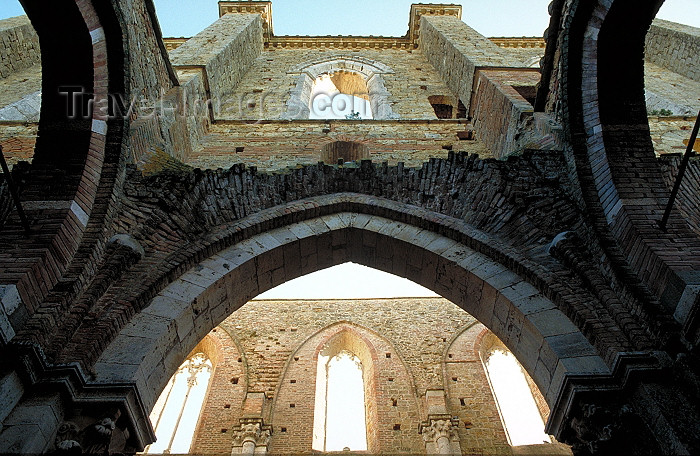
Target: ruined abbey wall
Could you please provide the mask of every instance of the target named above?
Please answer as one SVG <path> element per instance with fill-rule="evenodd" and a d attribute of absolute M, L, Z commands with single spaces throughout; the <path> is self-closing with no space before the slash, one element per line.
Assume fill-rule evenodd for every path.
<path fill-rule="evenodd" d="M 349 331 L 362 340 L 351 345 L 362 359 L 369 383 L 366 387 L 368 414 L 368 450 L 375 452 L 389 452 L 401 454 L 425 454 L 426 448 L 418 426 L 430 412 L 436 394 L 444 397 L 445 412 L 459 418 L 458 434 L 463 454 L 512 454 L 481 358 L 481 340 L 488 331 L 470 315 L 443 298 L 403 298 L 399 299 L 251 301 L 235 312 L 204 339 L 205 345 L 195 348 L 212 358 L 215 368 L 192 448 L 195 453 L 230 453 L 240 418 L 259 416 L 273 427 L 268 452 L 279 454 L 311 452 L 314 415 L 317 356 L 322 347 L 336 335 Z M 568 454 L 555 444 L 529 447 L 530 454 Z"/>
<path fill-rule="evenodd" d="M 392 271 L 428 286 L 475 315 L 517 355 L 552 407 L 547 428 L 582 454 L 645 448 L 650 452 L 695 453 L 699 447 L 696 350 L 700 337 L 696 186 L 686 185 L 666 231 L 657 224 L 677 162 L 676 157 L 655 158 L 654 151 L 677 151 L 692 120 L 678 94 L 698 92 L 695 78 L 665 71 L 664 62 L 648 65 L 647 101 L 644 97 L 644 40 L 655 5 L 628 2 L 554 2 L 535 110 L 532 105 L 534 51 L 508 53 L 507 47 L 464 28 L 456 5 L 413 5 L 406 37 L 274 37 L 269 2 L 222 2 L 220 25 L 238 23 L 231 35 L 207 33 L 179 42 L 181 51 L 163 43 L 150 0 L 111 2 L 22 0 L 43 41 L 41 86 L 34 66 L 0 79 L 3 104 L 20 114 L 0 124 L 11 163 L 31 157 L 32 163 L 14 167 L 30 222 L 28 234 L 8 203 L 7 186 L 0 183 L 0 303 L 0 352 L 8 357 L 0 376 L 1 449 L 39 453 L 79 441 L 83 448 L 135 452 L 154 440 L 147 416 L 169 376 L 215 325 L 262 290 L 319 268 L 349 260 Z M 411 449 L 421 439 L 404 431 L 431 410 L 457 410 L 462 448 L 510 452 L 502 441 L 471 347 L 473 333 L 440 342 L 455 362 L 442 361 L 443 387 L 452 402 L 443 406 L 429 393 L 434 379 L 426 368 L 400 367 L 403 334 L 358 329 L 357 341 L 372 341 L 362 355 L 392 372 L 395 390 L 383 383 L 379 368 L 367 383 L 372 389 L 372 445 Z M 291 399 L 310 394 L 301 380 L 304 356 L 277 371 L 295 343 L 299 353 L 310 353 L 323 337 L 296 340 L 289 331 L 221 351 L 216 361 L 222 375 L 208 410 L 223 419 L 200 433 L 219 432 L 212 445 L 236 440 L 235 399 L 242 415 L 256 414 L 288 448 L 308 448 L 308 440 L 291 424 L 274 429 L 276 419 L 309 418 L 309 412 Z M 370 68 L 382 103 L 382 121 L 306 121 L 293 118 L 221 120 L 206 105 L 199 117 L 178 113 L 186 98 L 212 100 L 239 91 L 246 94 L 243 110 L 260 109 L 258 79 L 273 78 L 293 102 L 308 93 L 309 83 L 275 67 L 276 61 L 316 53 Z M 57 89 L 66 79 L 84 85 L 102 102 L 111 94 L 166 101 L 163 112 L 89 112 L 78 120 L 69 116 Z M 288 342 L 284 351 L 250 376 L 259 391 L 230 390 L 246 376 L 237 359 L 252 359 Z M 432 87 L 449 102 L 467 119 L 439 119 L 426 99 Z M 408 391 L 413 377 L 416 401 L 397 416 L 386 400 Z M 383 54 L 406 62 L 407 82 L 398 82 Z M 345 152 L 361 162 L 321 167 L 313 162 L 345 158 Z M 212 353 L 227 344 L 211 335 L 200 345 Z M 37 90 L 46 87 L 36 143 Z M 212 53 L 195 62 L 194 48 L 210 41 Z M 334 69 L 321 66 L 294 68 L 295 74 Z M 458 153 L 487 151 L 499 161 Z M 109 439 L 93 442 L 95 429 L 108 431 Z M 377 59 L 342 56 L 367 52 Z M 488 418 L 483 425 L 471 413 Z"/>

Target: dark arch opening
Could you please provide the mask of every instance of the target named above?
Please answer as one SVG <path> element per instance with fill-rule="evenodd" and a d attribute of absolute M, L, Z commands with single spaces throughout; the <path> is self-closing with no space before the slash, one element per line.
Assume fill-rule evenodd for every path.
<path fill-rule="evenodd" d="M 324 145 L 321 151 L 321 161 L 327 164 L 335 164 L 354 161 L 358 161 L 370 158 L 370 152 L 369 147 L 362 143 L 347 141 L 337 141 Z"/>

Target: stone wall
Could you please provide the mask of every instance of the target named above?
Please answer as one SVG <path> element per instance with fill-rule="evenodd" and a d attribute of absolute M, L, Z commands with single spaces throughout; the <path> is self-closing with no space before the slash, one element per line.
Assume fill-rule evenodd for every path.
<path fill-rule="evenodd" d="M 204 67 L 206 74 L 206 80 L 212 101 L 227 98 L 241 80 L 254 60 L 259 56 L 263 46 L 262 33 L 262 20 L 258 14 L 226 14 L 206 29 L 170 53 L 170 58 L 175 68 L 190 67 Z"/>
<path fill-rule="evenodd" d="M 29 20 L 25 15 L 6 19 L 0 21 L 0 78 L 5 78 L 13 73 L 33 66 L 39 64 L 41 60 L 38 35 L 36 33 Z"/>
<path fill-rule="evenodd" d="M 470 110 L 470 114 L 477 136 L 493 153 L 497 157 L 502 157 L 525 148 L 528 137 L 527 131 L 534 123 L 532 106 L 516 88 L 528 89 L 533 92 L 540 78 L 539 73 L 535 71 L 499 70 L 478 70 L 476 78 L 475 93 Z"/>
<path fill-rule="evenodd" d="M 700 61 L 698 57 L 700 53 L 700 29 L 659 19 L 655 19 L 646 37 L 645 50 L 645 58 L 655 64 L 691 79 L 700 82 Z"/>
<path fill-rule="evenodd" d="M 217 111 L 217 118 L 232 120 L 247 119 L 251 120 L 270 119 L 281 119 L 287 111 L 287 104 L 302 73 L 294 68 L 306 63 L 321 62 L 326 60 L 349 59 L 365 60 L 389 67 L 389 70 L 375 77 L 381 77 L 388 94 L 387 101 L 396 115 L 401 119 L 436 119 L 435 113 L 427 98 L 432 95 L 442 95 L 453 96 L 452 91 L 444 83 L 439 72 L 428 62 L 423 54 L 415 50 L 393 49 L 334 49 L 282 48 L 268 47 L 260 54 L 229 98 L 225 99 Z"/>
<path fill-rule="evenodd" d="M 402 162 L 409 167 L 418 167 L 432 157 L 446 157 L 450 150 L 477 153 L 483 157 L 489 157 L 490 153 L 483 143 L 469 138 L 473 137 L 470 124 L 465 121 L 436 119 L 432 121 L 351 121 L 346 120 L 286 122 L 237 123 L 221 122 L 213 125 L 211 131 L 204 139 L 204 144 L 189 157 L 187 164 L 197 168 L 228 168 L 237 163 L 241 163 L 271 172 L 296 167 L 301 164 L 316 164 L 322 160 L 322 148 L 336 141 L 350 141 L 366 145 L 369 149 L 369 158 L 378 164 L 385 161 L 392 165 Z"/>
<path fill-rule="evenodd" d="M 517 61 L 512 59 L 498 46 L 455 17 L 443 16 L 432 16 L 422 15 L 421 23 L 420 48 L 423 54 L 436 69 L 452 92 L 456 94 L 468 110 L 472 95 L 474 74 L 478 68 L 489 67 L 517 67 L 521 66 Z"/>

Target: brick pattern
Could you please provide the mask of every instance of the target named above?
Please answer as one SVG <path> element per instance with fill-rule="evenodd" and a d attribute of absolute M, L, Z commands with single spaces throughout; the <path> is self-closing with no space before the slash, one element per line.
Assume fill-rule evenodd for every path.
<path fill-rule="evenodd" d="M 567 127 L 572 146 L 569 162 L 579 184 L 583 202 L 596 237 L 601 239 L 609 267 L 628 284 L 638 296 L 653 295 L 644 308 L 652 314 L 660 315 L 673 313 L 686 286 L 698 283 L 698 240 L 680 219 L 672 217 L 668 232 L 661 232 L 657 224 L 668 196 L 649 137 L 643 88 L 643 40 L 649 18 L 620 4 L 613 8 L 600 5 L 593 12 L 567 4 L 561 17 L 563 31 L 559 39 L 572 45 L 560 45 L 557 80 L 562 89 L 557 94 L 558 100 L 550 99 L 550 106 L 555 110 L 558 102 L 562 118 L 567 120 Z M 687 316 L 679 314 L 676 318 L 683 322 Z"/>
<path fill-rule="evenodd" d="M 294 69 L 310 63 L 347 59 L 367 60 L 386 66 L 390 69 L 374 77 L 381 77 L 388 94 L 387 102 L 395 114 L 401 119 L 437 119 L 427 98 L 432 95 L 452 95 L 452 91 L 445 84 L 439 74 L 422 53 L 416 50 L 384 49 L 288 49 L 266 48 L 257 58 L 230 96 L 221 101 L 221 107 L 217 111 L 217 118 L 231 120 L 249 120 L 282 119 L 288 110 L 287 104 L 302 72 Z"/>
<path fill-rule="evenodd" d="M 238 342 L 228 329 L 220 327 L 212 330 L 192 352 L 202 351 L 212 360 L 214 369 L 210 381 L 191 447 L 193 453 L 204 454 L 230 454 L 232 435 L 231 430 L 239 424 L 239 419 L 243 414 L 243 406 L 246 392 L 249 388 L 246 373 L 247 356 L 240 351 Z"/>
<path fill-rule="evenodd" d="M 480 454 L 485 447 L 491 449 L 490 454 L 507 454 L 511 451 L 486 373 L 479 353 L 485 327 L 480 324 L 467 326 L 455 334 L 450 334 L 451 339 L 444 352 L 445 374 L 444 382 L 447 395 L 448 410 L 460 419 L 459 435 L 463 454 Z"/>
<path fill-rule="evenodd" d="M 201 147 L 190 155 L 186 163 L 193 167 L 206 169 L 227 168 L 240 163 L 268 172 L 276 172 L 286 169 L 294 169 L 301 165 L 314 165 L 323 160 L 323 148 L 337 141 L 355 142 L 369 147 L 369 159 L 376 163 L 387 162 L 391 167 L 401 162 L 407 167 L 419 167 L 431 158 L 445 158 L 451 150 L 477 154 L 485 159 L 491 154 L 481 141 L 460 139 L 460 135 L 471 134 L 471 125 L 465 121 L 442 121 L 434 120 L 425 122 L 409 121 L 373 121 L 369 122 L 355 121 L 344 121 L 266 122 L 251 124 L 222 122 L 212 126 Z"/>
<path fill-rule="evenodd" d="M 125 202 L 126 213 L 118 224 L 120 230 L 134 233 L 146 250 L 148 257 L 92 305 L 92 311 L 109 327 L 122 320 L 116 314 L 131 315 L 145 304 L 159 288 L 185 268 L 207 255 L 215 245 L 232 241 L 238 228 L 228 234 L 216 226 L 234 226 L 230 223 L 286 200 L 292 202 L 314 194 L 332 194 L 342 191 L 368 192 L 383 189 L 385 197 L 401 201 L 421 202 L 425 210 L 440 210 L 499 238 L 507 252 L 532 258 L 518 273 L 532 274 L 532 280 L 558 297 L 567 314 L 585 328 L 601 351 L 612 358 L 620 346 L 626 349 L 649 346 L 650 340 L 635 317 L 629 319 L 623 308 L 615 308 L 615 319 L 625 317 L 625 326 L 622 332 L 599 299 L 607 300 L 611 295 L 603 282 L 589 291 L 584 291 L 594 265 L 573 263 L 569 266 L 582 273 L 581 277 L 541 257 L 540 251 L 555 235 L 580 223 L 576 209 L 570 206 L 562 192 L 552 185 L 560 162 L 547 154 L 533 154 L 507 162 L 485 161 L 454 155 L 449 160 L 433 160 L 418 170 L 387 168 L 377 165 L 343 169 L 328 167 L 307 167 L 282 175 L 263 175 L 237 167 L 227 171 L 212 171 L 204 173 L 159 175 L 127 190 L 134 202 Z M 94 351 L 84 357 L 95 359 L 107 342 L 89 324 L 74 334 L 63 333 L 72 343 L 58 345 L 62 353 L 58 359 L 70 359 L 89 347 Z M 524 204 L 524 187 L 529 193 L 539 204 Z M 50 342 L 35 332 L 26 332 L 22 337 Z M 453 182 L 462 186 L 458 194 L 449 189 Z M 501 262 L 506 260 L 498 250 L 491 250 Z M 71 316 L 80 322 L 82 310 Z M 532 190 L 532 183 L 542 185 L 538 191 Z M 115 296 L 119 296 L 122 304 L 114 305 Z M 131 297 L 124 296 L 124 290 L 132 290 Z M 634 301 L 633 296 L 625 296 L 625 302 Z M 280 205 L 279 210 L 286 213 L 290 210 Z M 211 230 L 211 234 L 203 238 L 201 233 Z M 632 337 L 634 341 L 631 345 L 626 337 Z"/>
<path fill-rule="evenodd" d="M 460 417 L 459 433 L 463 454 L 507 454 L 511 453 L 479 354 L 482 336 L 489 332 L 471 316 L 443 298 L 404 299 L 251 301 L 233 313 L 202 341 L 193 352 L 203 351 L 214 361 L 215 367 L 191 451 L 198 454 L 229 454 L 232 446 L 231 427 L 246 413 L 258 413 L 273 430 L 268 452 L 275 454 L 311 453 L 317 360 L 319 351 L 331 343 L 352 351 L 360 357 L 365 375 L 368 434 L 368 450 L 373 453 L 398 453 L 421 454 L 425 453 L 425 444 L 416 429 L 427 413 L 424 397 L 427 389 L 447 391 L 447 413 Z M 243 402 L 245 391 L 265 392 L 267 399 L 258 411 L 248 410 Z M 552 447 L 538 449 L 551 455 Z M 529 450 L 538 455 L 537 447 Z"/>
<path fill-rule="evenodd" d="M 674 208 L 679 211 L 694 232 L 700 234 L 700 161 L 695 157 L 689 161 L 685 176 L 681 183 Z M 667 154 L 659 156 L 659 161 L 663 173 L 664 181 L 670 191 L 673 187 L 676 181 L 678 174 L 678 170 L 682 157 L 680 154 Z"/>

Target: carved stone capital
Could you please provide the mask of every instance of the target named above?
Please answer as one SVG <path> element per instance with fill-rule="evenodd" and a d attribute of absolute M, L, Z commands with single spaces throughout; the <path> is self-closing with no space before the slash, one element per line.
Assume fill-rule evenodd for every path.
<path fill-rule="evenodd" d="M 454 442 L 459 442 L 459 437 L 457 431 L 459 424 L 459 420 L 455 417 L 448 415 L 429 415 L 428 420 L 420 424 L 420 431 L 425 442 L 436 442 L 441 438 L 446 438 Z"/>
<path fill-rule="evenodd" d="M 250 442 L 254 443 L 256 447 L 267 447 L 271 438 L 272 427 L 268 425 L 265 425 L 262 418 L 241 418 L 239 427 L 233 430 L 233 443 L 234 447 L 242 447 L 246 442 Z"/>
<path fill-rule="evenodd" d="M 98 454 L 109 454 L 130 451 L 126 444 L 130 434 L 127 429 L 121 429 L 116 423 L 120 415 L 118 410 L 109 413 L 98 419 L 87 416 L 74 416 L 71 421 L 66 421 L 59 427 L 54 441 L 56 454 L 65 455 Z"/>

